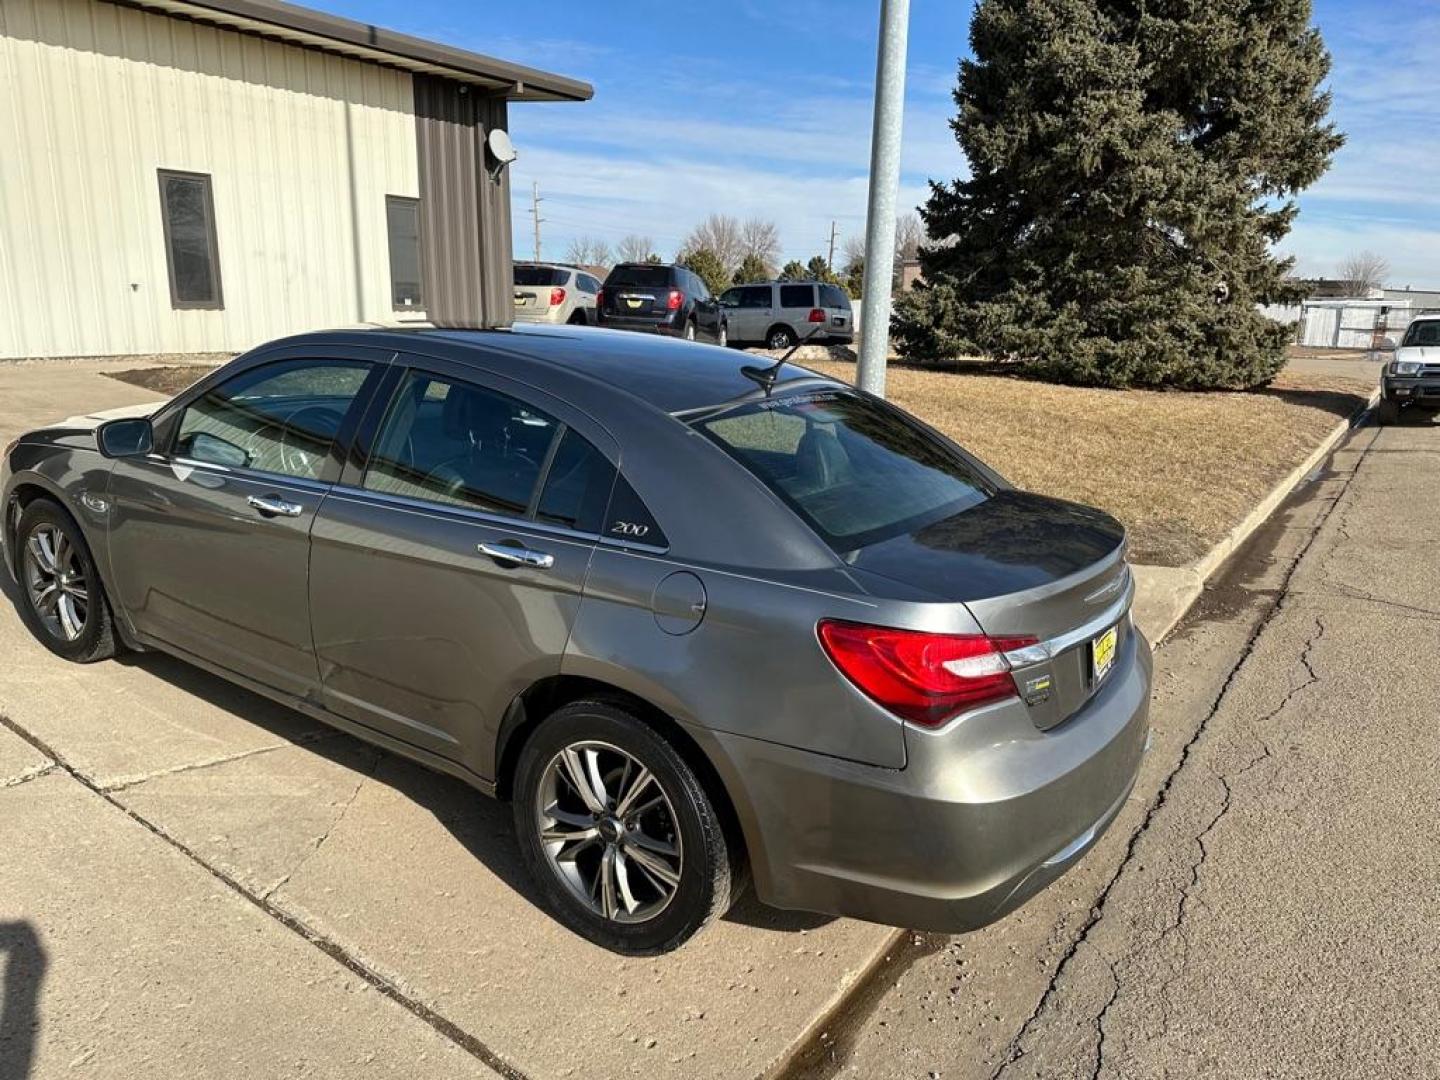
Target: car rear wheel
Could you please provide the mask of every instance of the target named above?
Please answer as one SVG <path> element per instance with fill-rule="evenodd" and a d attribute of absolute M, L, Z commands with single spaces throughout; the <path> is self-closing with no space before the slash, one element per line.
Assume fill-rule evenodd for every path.
<path fill-rule="evenodd" d="M 59 504 L 44 498 L 32 501 L 21 516 L 16 534 L 19 576 L 22 589 L 21 614 L 32 633 L 54 653 L 74 662 L 87 663 L 112 657 L 117 651 L 112 615 L 91 555 L 79 528 Z"/>
<path fill-rule="evenodd" d="M 694 341 L 696 337 L 696 327 L 693 320 L 689 320 L 684 324 L 683 335 L 684 339 L 688 341 Z"/>
<path fill-rule="evenodd" d="M 790 348 L 795 342 L 795 336 L 789 328 L 784 326 L 772 327 L 767 336 L 766 343 L 768 349 L 777 350 Z"/>
<path fill-rule="evenodd" d="M 721 821 L 697 776 L 677 751 L 658 732 L 621 707 L 605 701 L 581 701 L 563 707 L 546 719 L 522 749 L 515 780 L 514 821 L 521 853 L 552 912 L 570 929 L 609 950 L 630 955 L 657 954 L 677 947 L 729 908 L 737 876 Z"/>

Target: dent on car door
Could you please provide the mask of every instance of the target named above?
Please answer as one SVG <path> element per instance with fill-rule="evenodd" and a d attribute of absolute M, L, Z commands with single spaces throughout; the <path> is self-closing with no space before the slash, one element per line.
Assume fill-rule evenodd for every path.
<path fill-rule="evenodd" d="M 258 363 L 200 391 L 176 409 L 164 426 L 170 437 L 162 449 L 146 457 L 118 459 L 110 479 L 111 510 L 107 544 L 119 609 L 139 635 L 170 645 L 299 697 L 314 691 L 318 679 L 311 638 L 307 589 L 309 534 L 316 511 L 340 469 L 339 438 L 357 404 L 378 380 L 380 362 L 340 357 L 303 357 Z"/>
<path fill-rule="evenodd" d="M 327 708 L 489 777 L 494 743 L 505 709 L 517 694 L 537 680 L 557 673 L 578 606 L 614 469 L 596 445 L 604 433 L 576 431 L 560 403 L 542 402 L 502 378 L 427 366 L 404 373 L 382 419 L 361 436 L 371 447 L 366 465 L 350 467 L 316 521 L 311 579 L 314 632 Z"/>

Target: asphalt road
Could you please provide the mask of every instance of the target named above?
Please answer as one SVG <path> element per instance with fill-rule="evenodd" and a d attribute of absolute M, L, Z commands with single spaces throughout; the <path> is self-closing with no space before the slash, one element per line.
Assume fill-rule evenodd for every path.
<path fill-rule="evenodd" d="M 1241 553 L 1157 655 L 1156 740 L 1131 807 L 1081 867 L 1010 919 L 981 933 L 953 939 L 914 936 L 791 1071 L 792 1075 L 943 1078 L 1096 1077 L 1440 1077 L 1440 847 L 1435 824 L 1440 798 L 1440 690 L 1434 675 L 1440 651 L 1440 426 L 1361 428 Z"/>

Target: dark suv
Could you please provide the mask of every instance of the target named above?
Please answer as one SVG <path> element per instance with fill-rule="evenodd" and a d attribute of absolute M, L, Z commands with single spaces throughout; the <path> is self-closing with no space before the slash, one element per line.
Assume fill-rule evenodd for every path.
<path fill-rule="evenodd" d="M 620 263 L 609 272 L 596 304 L 596 324 L 602 327 L 650 332 L 726 345 L 728 341 L 728 322 L 724 311 L 701 279 L 685 267 L 671 264 Z"/>

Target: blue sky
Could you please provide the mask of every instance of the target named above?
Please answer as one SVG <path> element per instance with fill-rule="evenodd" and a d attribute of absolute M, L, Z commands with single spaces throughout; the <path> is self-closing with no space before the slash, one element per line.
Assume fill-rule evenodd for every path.
<path fill-rule="evenodd" d="M 448 0 L 318 0 L 316 6 L 357 19 L 588 80 L 596 87 L 591 103 L 515 105 L 510 131 L 521 155 L 512 173 L 517 254 L 530 254 L 529 196 L 532 180 L 541 185 L 543 255 L 558 259 L 576 235 L 593 235 L 614 243 L 627 233 L 647 234 L 668 258 L 691 226 L 710 212 L 769 217 L 780 226 L 784 258 L 822 254 L 834 219 L 843 238 L 863 233 L 878 0 L 718 0 L 702 5 L 631 0 L 622 4 L 555 0 L 540 4 L 458 4 Z M 1394 4 L 1373 0 L 1321 0 L 1314 14 L 1333 55 L 1334 117 L 1350 137 L 1326 176 L 1302 197 L 1298 226 L 1282 246 L 1305 274 L 1331 277 L 1346 254 L 1364 248 L 1388 258 L 1391 284 L 1440 287 L 1440 82 L 1434 75 L 1440 31 L 1440 0 Z M 948 128 L 956 60 L 966 49 L 970 2 L 912 0 L 901 200 L 908 207 L 924 199 L 926 178 L 950 178 L 964 171 L 964 161 Z"/>

